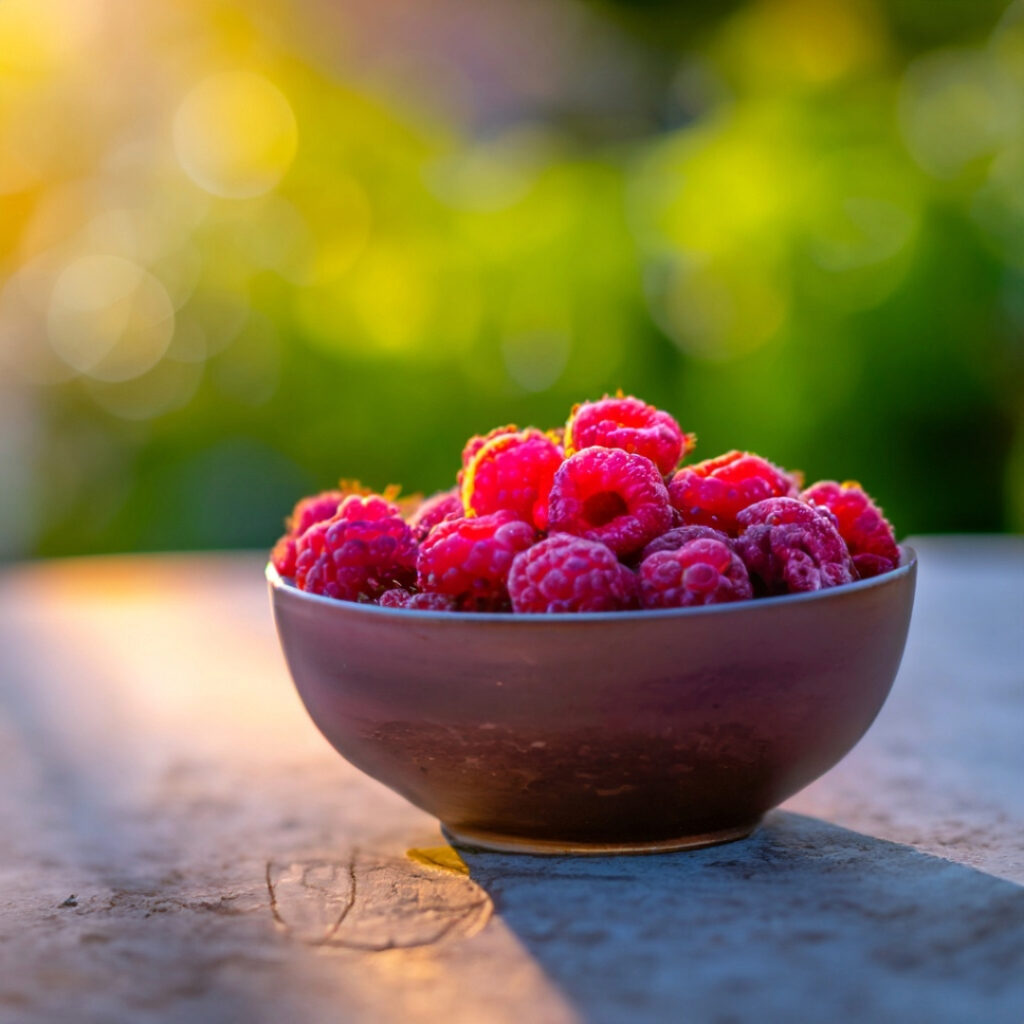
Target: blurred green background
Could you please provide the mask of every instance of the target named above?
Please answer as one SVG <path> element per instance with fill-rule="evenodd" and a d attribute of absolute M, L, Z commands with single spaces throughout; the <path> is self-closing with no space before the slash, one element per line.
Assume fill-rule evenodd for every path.
<path fill-rule="evenodd" d="M 0 558 L 121 550 L 269 546 L 295 498 L 345 477 L 429 492 L 450 485 L 465 436 L 504 422 L 556 426 L 574 401 L 622 388 L 668 409 L 700 439 L 697 458 L 746 447 L 815 478 L 858 478 L 883 505 L 900 532 L 1021 529 L 1024 514 L 1024 4 L 977 0 L 762 0 L 718 4 L 549 0 L 202 1 L 186 0 L 0 0 Z"/>

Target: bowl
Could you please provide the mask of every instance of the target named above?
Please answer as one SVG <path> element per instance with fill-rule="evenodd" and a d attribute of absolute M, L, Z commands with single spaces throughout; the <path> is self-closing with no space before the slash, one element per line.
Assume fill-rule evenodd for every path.
<path fill-rule="evenodd" d="M 900 568 L 881 576 L 824 591 L 697 608 L 633 612 L 546 615 L 484 614 L 414 611 L 343 602 L 306 593 L 267 569 L 275 621 L 289 669 L 308 713 L 328 741 L 353 765 L 439 819 L 452 842 L 475 848 L 532 853 L 617 853 L 677 850 L 743 838 L 756 828 L 762 815 L 835 765 L 862 737 L 883 705 L 898 669 L 911 617 L 917 556 L 905 547 Z"/>

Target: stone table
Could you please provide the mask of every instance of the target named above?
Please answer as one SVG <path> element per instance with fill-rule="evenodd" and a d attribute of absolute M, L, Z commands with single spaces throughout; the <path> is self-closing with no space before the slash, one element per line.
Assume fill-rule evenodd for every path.
<path fill-rule="evenodd" d="M 921 540 L 918 600 L 905 660 L 889 701 L 867 737 L 842 764 L 775 812 L 748 841 L 693 852 L 644 857 L 578 859 L 456 853 L 445 845 L 435 822 L 342 762 L 308 722 L 288 679 L 274 636 L 258 556 L 103 558 L 9 568 L 0 575 L 0 1021 L 6 1022 L 467 1022 L 931 1022 L 1024 1022 L 1024 540 L 1017 538 L 928 538 Z"/>

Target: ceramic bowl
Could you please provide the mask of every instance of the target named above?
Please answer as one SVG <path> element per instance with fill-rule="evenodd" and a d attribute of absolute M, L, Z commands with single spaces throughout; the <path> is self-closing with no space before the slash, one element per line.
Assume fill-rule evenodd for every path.
<path fill-rule="evenodd" d="M 835 765 L 861 738 L 883 705 L 899 666 L 910 621 L 916 574 L 916 554 L 904 547 L 901 567 L 882 576 L 823 591 L 700 608 L 614 613 L 543 615 L 458 614 L 391 609 L 343 602 L 305 593 L 267 568 L 275 620 L 287 662 L 302 702 L 325 737 L 349 762 L 439 819 L 453 842 L 478 848 L 535 853 L 601 853 L 673 850 L 733 840 L 750 834 L 765 813 Z"/>

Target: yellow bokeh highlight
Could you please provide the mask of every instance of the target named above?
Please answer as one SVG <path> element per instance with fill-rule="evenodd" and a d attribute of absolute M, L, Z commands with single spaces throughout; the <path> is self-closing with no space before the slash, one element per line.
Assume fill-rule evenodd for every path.
<path fill-rule="evenodd" d="M 262 195 L 277 185 L 295 158 L 298 138 L 295 116 L 285 95 L 264 76 L 250 72 L 225 72 L 207 78 L 192 90 L 181 103 L 174 117 L 173 132 L 175 152 L 183 169 L 196 184 L 214 195 L 230 198 L 247 198 Z"/>
<path fill-rule="evenodd" d="M 171 300 L 158 280 L 135 263 L 117 256 L 92 255 L 79 258 L 66 267 L 57 279 L 51 294 L 47 317 L 48 339 L 53 350 L 71 368 L 95 379 L 110 382 L 126 381 L 139 376 L 157 364 L 166 352 L 174 332 L 175 313 Z"/>

